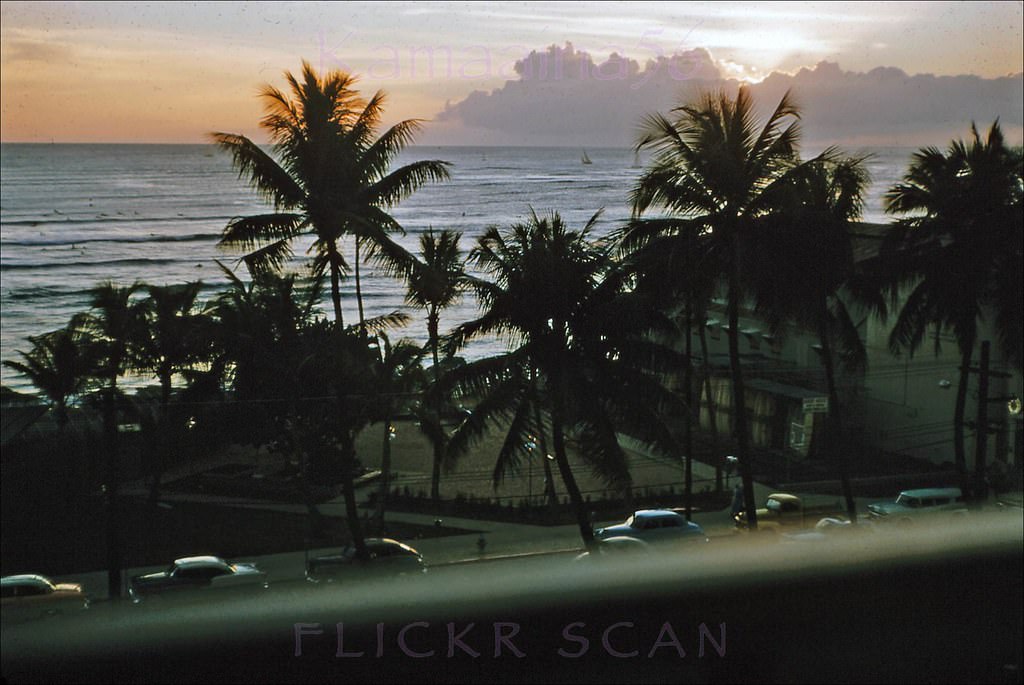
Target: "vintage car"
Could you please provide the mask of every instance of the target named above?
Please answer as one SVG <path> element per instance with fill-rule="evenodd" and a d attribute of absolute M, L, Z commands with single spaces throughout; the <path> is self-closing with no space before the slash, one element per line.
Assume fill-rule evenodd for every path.
<path fill-rule="evenodd" d="M 856 536 L 870 536 L 875 530 L 875 524 L 871 521 L 860 517 L 856 524 L 844 518 L 834 517 L 826 517 L 819 520 L 813 528 L 801 529 L 785 533 L 780 536 L 780 542 L 824 542 L 843 541 L 852 539 Z"/>
<path fill-rule="evenodd" d="M 332 582 L 344 578 L 395 575 L 422 574 L 426 571 L 422 555 L 416 550 L 408 545 L 389 538 L 369 538 L 365 540 L 369 559 L 361 560 L 357 558 L 356 549 L 353 545 L 348 545 L 337 555 L 327 555 L 310 558 L 306 566 L 306 579 L 312 582 Z"/>
<path fill-rule="evenodd" d="M 814 527 L 821 518 L 829 516 L 841 516 L 845 513 L 839 503 L 819 505 L 808 505 L 799 496 L 787 493 L 772 493 L 768 497 L 763 508 L 757 509 L 757 523 L 760 531 L 777 532 L 781 529 L 801 529 Z M 740 511 L 733 516 L 737 530 L 748 531 L 747 511 Z"/>
<path fill-rule="evenodd" d="M 612 561 L 630 559 L 639 556 L 650 555 L 654 549 L 650 544 L 639 539 L 625 536 L 617 536 L 597 539 L 593 547 L 577 555 L 573 560 L 578 562 L 605 561 Z"/>
<path fill-rule="evenodd" d="M 874 521 L 896 521 L 902 523 L 909 523 L 923 515 L 942 513 L 960 515 L 967 513 L 967 507 L 960 488 L 930 488 L 907 490 L 901 492 L 895 501 L 870 504 L 868 506 L 869 513 Z"/>
<path fill-rule="evenodd" d="M 707 542 L 708 538 L 700 525 L 686 520 L 684 516 L 677 512 L 669 509 L 653 509 L 649 510 L 638 510 L 621 524 L 600 528 L 595 531 L 595 536 L 599 541 L 614 537 L 626 537 L 638 539 L 648 543 L 674 541 Z"/>
<path fill-rule="evenodd" d="M 5 623 L 82 610 L 89 607 L 90 601 L 79 583 L 54 583 L 47 577 L 35 574 L 23 574 L 3 577 L 0 581 L 3 596 L 0 600 L 1 614 Z"/>
<path fill-rule="evenodd" d="M 133 601 L 137 603 L 148 597 L 182 593 L 187 590 L 268 588 L 266 574 L 252 563 L 230 563 L 219 557 L 213 556 L 196 556 L 176 559 L 166 571 L 136 576 L 131 579 L 129 593 Z"/>

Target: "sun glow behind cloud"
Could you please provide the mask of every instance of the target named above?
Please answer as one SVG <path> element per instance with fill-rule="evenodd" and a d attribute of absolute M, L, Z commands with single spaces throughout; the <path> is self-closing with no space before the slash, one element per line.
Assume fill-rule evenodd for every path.
<path fill-rule="evenodd" d="M 305 58 L 318 68 L 347 67 L 362 76 L 361 87 L 368 93 L 383 87 L 392 96 L 386 112 L 389 122 L 408 117 L 429 117 L 475 90 L 493 90 L 516 78 L 511 66 L 528 52 L 569 41 L 601 63 L 613 52 L 640 63 L 702 47 L 709 51 L 723 76 L 758 83 L 774 71 L 793 73 L 824 60 L 835 61 L 845 70 L 866 71 L 879 66 L 896 66 L 910 73 L 999 75 L 1024 70 L 1020 3 L 952 4 L 862 3 L 850 6 L 815 3 L 469 3 L 255 3 L 146 4 L 4 2 L 0 37 L 3 140 L 176 141 L 198 142 L 212 128 L 254 134 L 261 109 L 255 94 L 262 83 L 283 84 L 281 72 L 298 69 Z"/>

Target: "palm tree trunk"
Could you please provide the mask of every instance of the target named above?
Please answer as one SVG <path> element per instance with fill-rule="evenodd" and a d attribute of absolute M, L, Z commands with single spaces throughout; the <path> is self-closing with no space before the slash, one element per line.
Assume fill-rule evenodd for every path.
<path fill-rule="evenodd" d="M 530 370 L 532 390 L 534 394 L 534 406 L 535 420 L 538 431 L 538 441 L 545 480 L 544 489 L 544 497 L 547 505 L 553 512 L 557 510 L 558 502 L 550 460 L 544 427 L 542 419 L 539 392 L 536 381 L 536 368 L 531 366 Z"/>
<path fill-rule="evenodd" d="M 366 333 L 365 326 L 365 319 L 361 285 L 360 256 L 360 243 L 357 237 L 355 241 L 355 260 L 354 265 L 355 285 L 358 309 L 359 323 L 360 334 L 365 337 Z"/>
<path fill-rule="evenodd" d="M 707 403 L 712 442 L 712 452 L 715 465 L 715 490 L 717 494 L 723 491 L 723 470 L 721 462 L 722 458 L 719 447 L 719 438 L 717 426 L 717 412 L 712 390 L 711 378 L 712 378 L 708 347 L 705 328 L 703 324 L 699 326 L 699 337 L 703 360 L 702 364 L 704 377 L 703 385 Z"/>
<path fill-rule="evenodd" d="M 575 512 L 582 539 L 585 547 L 590 550 L 595 544 L 593 528 L 580 491 L 573 475 L 568 461 L 565 444 L 561 402 L 563 397 L 560 379 L 553 379 L 553 393 L 551 410 L 553 440 L 556 460 L 563 482 Z"/>
<path fill-rule="evenodd" d="M 160 375 L 161 392 L 160 409 L 160 425 L 157 434 L 159 438 L 159 444 L 155 446 L 153 472 L 148 498 L 149 504 L 155 504 L 160 498 L 160 484 L 168 461 L 167 456 L 171 441 L 169 433 L 169 402 L 171 391 L 171 375 L 169 370 L 161 370 Z"/>
<path fill-rule="evenodd" d="M 70 421 L 67 406 L 67 398 L 60 398 L 55 401 L 54 408 L 54 415 L 59 431 L 63 432 Z"/>
<path fill-rule="evenodd" d="M 744 495 L 744 505 L 747 512 L 747 522 L 750 530 L 757 530 L 756 504 L 753 485 L 745 404 L 744 384 L 739 353 L 738 331 L 738 310 L 740 294 L 739 283 L 739 256 L 738 237 L 734 237 L 733 263 L 729 270 L 728 315 L 729 324 L 728 341 L 733 391 L 733 423 L 737 441 L 737 456 Z"/>
<path fill-rule="evenodd" d="M 693 421 L 694 417 L 692 391 L 693 374 L 692 357 L 692 293 L 689 292 L 685 306 L 685 347 L 686 365 L 684 371 L 684 387 L 686 415 L 684 425 L 684 449 L 685 453 L 684 498 L 685 515 L 687 520 L 692 520 L 692 500 L 693 476 L 692 472 L 693 450 Z"/>
<path fill-rule="evenodd" d="M 116 409 L 116 377 L 111 379 L 104 396 L 104 430 L 106 451 L 107 523 L 108 593 L 109 598 L 113 600 L 121 597 L 123 558 L 121 528 L 122 520 L 119 504 L 119 463 Z"/>
<path fill-rule="evenodd" d="M 827 439 L 830 454 L 834 459 L 839 471 L 842 490 L 849 519 L 853 523 L 857 523 L 857 512 L 849 476 L 848 451 L 842 426 L 841 411 L 835 379 L 834 366 L 828 328 L 827 302 L 823 301 L 822 310 L 819 314 L 819 341 L 822 348 L 821 356 L 824 369 L 829 400 Z"/>
<path fill-rule="evenodd" d="M 970 487 L 965 450 L 965 443 L 964 426 L 970 371 L 971 360 L 974 344 L 973 337 L 961 349 L 961 358 L 960 369 L 954 413 L 954 445 L 955 465 L 961 486 L 961 490 L 965 496 L 969 493 Z"/>
<path fill-rule="evenodd" d="M 357 558 L 365 560 L 369 558 L 358 510 L 354 485 L 353 471 L 355 460 L 354 436 L 345 434 L 341 448 L 343 464 L 342 473 L 342 484 L 346 515 L 346 520 L 356 552 Z"/>
<path fill-rule="evenodd" d="M 381 475 L 377 516 L 378 527 L 378 531 L 382 536 L 384 532 L 384 521 L 386 505 L 386 500 L 388 495 L 389 489 L 391 461 L 391 447 L 392 423 L 389 411 L 384 420 L 384 435 L 382 448 Z"/>
<path fill-rule="evenodd" d="M 437 420 L 438 431 L 443 432 L 442 413 L 442 397 L 440 391 L 440 373 L 438 343 L 438 333 L 439 315 L 436 307 L 432 306 L 428 316 L 428 333 L 432 353 L 434 390 L 434 405 L 433 410 Z M 436 505 L 440 503 L 440 497 L 439 486 L 441 474 L 441 468 L 444 458 L 443 435 L 439 435 L 433 445 L 433 458 L 431 484 L 431 498 Z"/>
<path fill-rule="evenodd" d="M 545 432 L 541 420 L 541 412 L 539 406 L 535 406 L 536 418 L 539 428 L 538 438 L 545 481 L 544 486 L 544 498 L 547 506 L 553 512 L 557 510 L 558 506 L 558 500 L 551 463 L 549 455 Z"/>
<path fill-rule="evenodd" d="M 336 324 L 340 330 L 344 325 L 341 303 L 340 284 L 340 256 L 334 243 L 330 243 L 328 249 L 331 286 L 331 295 Z"/>

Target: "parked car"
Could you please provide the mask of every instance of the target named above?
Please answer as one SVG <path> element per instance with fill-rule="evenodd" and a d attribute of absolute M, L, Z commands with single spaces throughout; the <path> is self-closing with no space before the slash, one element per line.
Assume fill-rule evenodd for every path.
<path fill-rule="evenodd" d="M 575 557 L 573 561 L 604 560 L 613 560 L 626 558 L 637 555 L 646 555 L 651 553 L 651 545 L 637 538 L 622 536 L 614 536 L 596 540 L 595 546 L 590 550 L 581 553 Z"/>
<path fill-rule="evenodd" d="M 266 574 L 251 563 L 230 563 L 219 557 L 213 556 L 195 556 L 175 560 L 166 571 L 136 576 L 131 579 L 129 593 L 133 601 L 137 603 L 149 596 L 163 596 L 169 593 L 177 594 L 188 590 L 223 589 L 269 587 Z"/>
<path fill-rule="evenodd" d="M 827 517 L 820 519 L 813 528 L 798 530 L 786 533 L 779 537 L 782 542 L 821 542 L 850 539 L 859 535 L 873 533 L 875 529 L 872 521 L 859 518 L 856 525 L 844 518 L 832 517 Z"/>
<path fill-rule="evenodd" d="M 47 577 L 35 574 L 23 574 L 4 577 L 0 580 L 3 595 L 0 599 L 1 614 L 5 622 L 21 621 L 44 616 L 83 610 L 89 608 L 90 600 L 79 583 L 54 583 Z"/>
<path fill-rule="evenodd" d="M 426 568 L 422 556 L 417 550 L 399 541 L 388 538 L 367 538 L 366 543 L 369 559 L 363 560 L 357 559 L 355 545 L 348 545 L 339 554 L 314 557 L 308 560 L 306 568 L 306 578 L 312 582 L 331 582 L 344 577 L 362 574 L 375 575 L 404 575 L 426 573 Z"/>
<path fill-rule="evenodd" d="M 768 497 L 763 508 L 757 509 L 757 524 L 760 531 L 780 532 L 780 529 L 796 529 L 811 528 L 823 516 L 841 514 L 843 510 L 839 503 L 818 505 L 808 505 L 798 496 L 787 493 L 772 493 Z M 747 511 L 740 511 L 734 515 L 736 529 L 743 531 L 748 530 Z"/>
<path fill-rule="evenodd" d="M 909 523 L 923 515 L 942 513 L 961 515 L 967 512 L 967 508 L 960 488 L 926 488 L 902 491 L 894 502 L 877 503 L 868 505 L 870 516 L 877 521 L 897 521 L 901 523 Z"/>
<path fill-rule="evenodd" d="M 700 525 L 687 520 L 680 513 L 667 509 L 655 509 L 651 510 L 638 510 L 621 524 L 601 528 L 595 531 L 595 537 L 600 540 L 623 536 L 642 540 L 649 543 L 665 541 L 682 541 L 707 542 L 708 538 Z"/>

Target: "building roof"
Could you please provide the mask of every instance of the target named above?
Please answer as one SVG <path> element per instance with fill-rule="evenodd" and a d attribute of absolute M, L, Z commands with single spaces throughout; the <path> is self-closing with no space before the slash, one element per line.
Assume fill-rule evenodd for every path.
<path fill-rule="evenodd" d="M 857 263 L 877 256 L 886 232 L 891 228 L 891 224 L 857 223 L 851 227 L 850 234 L 852 241 L 854 262 Z"/>

